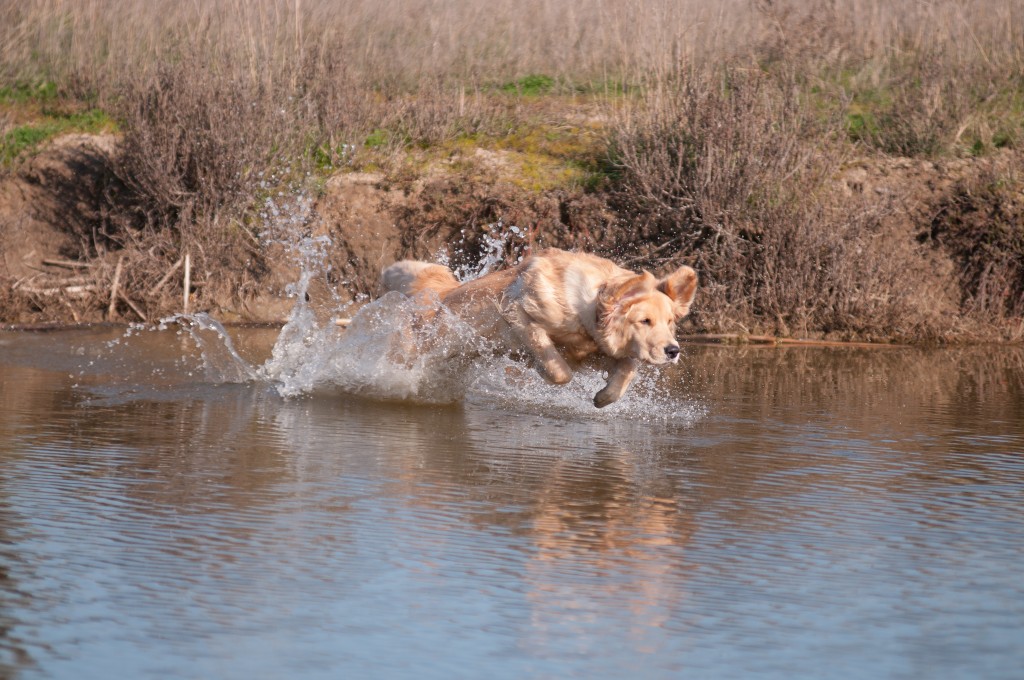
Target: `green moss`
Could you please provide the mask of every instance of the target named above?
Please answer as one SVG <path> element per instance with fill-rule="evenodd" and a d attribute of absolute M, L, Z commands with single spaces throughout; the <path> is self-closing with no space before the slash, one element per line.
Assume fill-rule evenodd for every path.
<path fill-rule="evenodd" d="M 317 170 L 327 172 L 348 166 L 353 162 L 356 150 L 355 144 L 338 144 L 332 147 L 328 144 L 309 144 L 307 152 Z"/>
<path fill-rule="evenodd" d="M 596 130 L 584 126 L 556 125 L 541 125 L 518 127 L 504 136 L 494 140 L 494 148 L 547 156 L 562 160 L 582 160 L 590 158 L 597 150 L 599 146 Z"/>
<path fill-rule="evenodd" d="M 481 133 L 464 134 L 424 149 L 411 150 L 405 167 L 415 173 L 425 173 L 440 165 L 450 172 L 472 175 L 480 173 L 499 176 L 502 180 L 531 191 L 576 188 L 595 190 L 608 179 L 606 146 L 596 126 L 533 123 L 518 126 L 503 135 L 489 135 Z"/>

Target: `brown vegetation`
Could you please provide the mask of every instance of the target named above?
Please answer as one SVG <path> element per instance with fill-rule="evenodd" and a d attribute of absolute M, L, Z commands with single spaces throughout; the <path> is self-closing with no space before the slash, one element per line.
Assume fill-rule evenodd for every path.
<path fill-rule="evenodd" d="M 239 318 L 279 316 L 283 305 L 268 306 L 288 278 L 276 240 L 283 225 L 264 218 L 268 199 L 307 194 L 314 204 L 291 215 L 285 227 L 296 233 L 331 235 L 329 285 L 372 295 L 379 267 L 399 257 L 432 257 L 446 247 L 455 261 L 469 258 L 492 224 L 518 225 L 525 236 L 506 245 L 509 257 L 536 243 L 597 251 L 635 268 L 693 264 L 706 282 L 693 313 L 699 330 L 881 340 L 1018 339 L 1024 310 L 1024 150 L 1024 9 L 1017 0 L 833 3 L 822 0 L 730 0 L 720 3 L 668 0 L 638 3 L 489 0 L 330 3 L 325 0 L 219 0 L 203 3 L 90 0 L 0 0 L 0 106 L 5 164 L 0 316 L 4 320 L 151 319 L 182 308 L 182 256 L 191 254 L 194 305 Z M 61 131 L 90 110 L 106 111 L 118 125 L 117 141 L 63 178 L 46 176 L 89 144 L 33 142 L 33 120 L 59 120 Z M 42 259 L 79 262 L 76 268 L 42 263 Z"/>

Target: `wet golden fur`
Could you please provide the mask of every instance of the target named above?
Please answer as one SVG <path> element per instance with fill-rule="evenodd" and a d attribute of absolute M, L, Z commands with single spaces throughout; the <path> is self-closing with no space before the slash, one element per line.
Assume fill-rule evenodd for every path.
<path fill-rule="evenodd" d="M 385 290 L 397 291 L 426 300 L 435 299 L 467 322 L 480 334 L 510 350 L 525 349 L 532 357 L 539 372 L 549 381 L 562 385 L 573 378 L 569 362 L 577 363 L 595 355 L 612 359 L 607 385 L 594 396 L 595 406 L 602 407 L 619 399 L 630 385 L 640 361 L 656 365 L 677 361 L 680 347 L 675 339 L 675 323 L 688 314 L 697 288 L 697 274 L 685 265 L 660 280 L 647 272 L 636 274 L 606 259 L 591 254 L 573 253 L 551 248 L 533 254 L 516 267 L 496 272 L 462 284 L 444 266 L 414 261 L 401 261 L 385 269 L 381 277 Z"/>

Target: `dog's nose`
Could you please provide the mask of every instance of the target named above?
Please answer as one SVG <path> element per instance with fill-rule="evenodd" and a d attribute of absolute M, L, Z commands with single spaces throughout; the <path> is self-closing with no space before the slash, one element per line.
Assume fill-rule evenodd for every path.
<path fill-rule="evenodd" d="M 671 360 L 675 360 L 679 354 L 680 350 L 679 345 L 671 345 L 666 347 L 665 347 L 664 351 L 667 358 Z"/>

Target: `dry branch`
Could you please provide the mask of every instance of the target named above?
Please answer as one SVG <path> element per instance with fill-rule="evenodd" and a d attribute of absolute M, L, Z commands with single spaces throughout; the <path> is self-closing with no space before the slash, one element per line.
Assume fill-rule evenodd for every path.
<path fill-rule="evenodd" d="M 126 304 L 127 304 L 132 311 L 144 322 L 148 322 L 148 318 L 128 297 L 121 293 L 118 293 L 118 297 Z"/>
<path fill-rule="evenodd" d="M 44 259 L 40 262 L 45 265 L 70 269 L 90 268 L 93 266 L 91 263 L 60 260 Z"/>
<path fill-rule="evenodd" d="M 96 285 L 77 285 L 61 287 L 42 288 L 22 285 L 15 289 L 25 293 L 48 296 L 64 295 L 71 297 L 82 298 L 97 290 Z"/>
<path fill-rule="evenodd" d="M 191 283 L 191 264 L 190 253 L 186 253 L 184 259 L 184 279 L 183 286 L 184 290 L 183 295 L 183 313 L 187 315 L 189 312 L 189 302 Z"/>
<path fill-rule="evenodd" d="M 116 310 L 116 303 L 122 270 L 124 257 L 122 255 L 118 260 L 115 270 L 114 276 L 111 288 L 110 300 L 107 312 L 108 319 L 112 318 Z"/>

